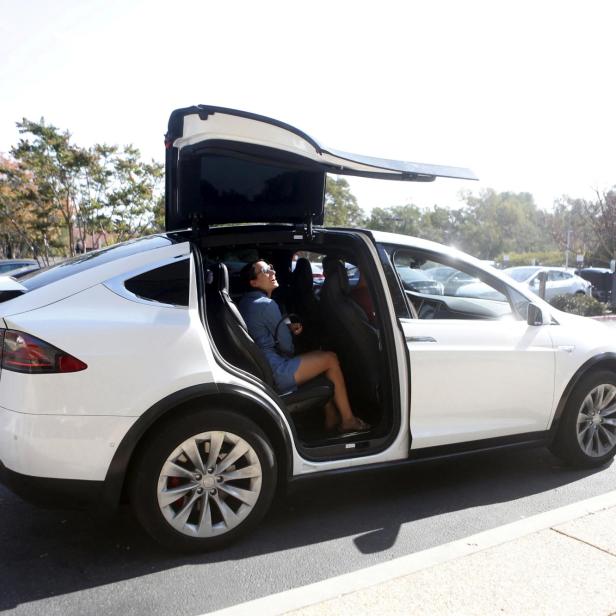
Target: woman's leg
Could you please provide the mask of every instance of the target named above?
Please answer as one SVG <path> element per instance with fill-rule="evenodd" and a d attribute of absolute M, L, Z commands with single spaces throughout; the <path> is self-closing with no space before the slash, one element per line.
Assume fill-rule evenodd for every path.
<path fill-rule="evenodd" d="M 323 373 L 334 385 L 334 401 L 341 417 L 340 429 L 345 430 L 363 427 L 363 422 L 353 414 L 349 401 L 345 381 L 336 354 L 328 351 L 312 351 L 299 356 L 300 364 L 294 375 L 296 383 L 300 385 Z"/>
<path fill-rule="evenodd" d="M 329 400 L 326 404 L 324 409 L 325 413 L 325 422 L 324 427 L 326 432 L 332 432 L 338 427 L 340 423 L 340 419 L 338 411 L 335 404 L 333 400 Z"/>

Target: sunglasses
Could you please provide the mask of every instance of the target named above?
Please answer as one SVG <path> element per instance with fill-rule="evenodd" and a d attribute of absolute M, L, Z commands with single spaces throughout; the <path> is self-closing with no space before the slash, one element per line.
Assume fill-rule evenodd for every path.
<path fill-rule="evenodd" d="M 275 273 L 275 269 L 274 268 L 271 264 L 265 265 L 267 266 L 262 267 L 258 273 L 268 275 Z"/>

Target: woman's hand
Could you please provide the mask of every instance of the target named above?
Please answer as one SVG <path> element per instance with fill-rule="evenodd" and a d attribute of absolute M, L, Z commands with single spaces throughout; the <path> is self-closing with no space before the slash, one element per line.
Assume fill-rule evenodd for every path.
<path fill-rule="evenodd" d="M 291 333 L 295 336 L 297 336 L 301 334 L 303 330 L 303 326 L 301 323 L 297 322 L 295 323 L 290 323 L 289 326 Z"/>

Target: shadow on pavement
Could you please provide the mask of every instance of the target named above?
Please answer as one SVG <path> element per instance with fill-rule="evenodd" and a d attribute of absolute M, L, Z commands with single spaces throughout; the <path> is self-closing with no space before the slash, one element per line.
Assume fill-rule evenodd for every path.
<path fill-rule="evenodd" d="M 0 594 L 0 610 L 10 609 L 20 604 L 186 566 L 221 563 L 267 554 L 353 535 L 356 548 L 364 554 L 377 553 L 394 545 L 402 525 L 452 512 L 498 503 L 503 503 L 556 489 L 591 475 L 593 471 L 576 471 L 563 468 L 545 449 L 497 454 L 491 453 L 450 461 L 424 463 L 407 467 L 311 481 L 292 494 L 278 499 L 257 531 L 231 547 L 214 553 L 188 556 L 172 554 L 155 545 L 139 527 L 127 508 L 108 520 L 75 511 L 52 511 L 33 508 L 0 487 L 0 576 L 2 587 Z"/>

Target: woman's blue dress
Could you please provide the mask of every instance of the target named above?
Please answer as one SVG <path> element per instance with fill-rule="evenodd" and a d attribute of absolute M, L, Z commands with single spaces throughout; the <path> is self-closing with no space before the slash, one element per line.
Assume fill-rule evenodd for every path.
<path fill-rule="evenodd" d="M 286 393 L 297 388 L 294 376 L 301 362 L 300 357 L 293 357 L 294 349 L 292 334 L 289 328 L 285 323 L 281 323 L 282 316 L 277 303 L 260 290 L 254 290 L 245 294 L 239 302 L 239 309 L 247 325 L 249 334 L 263 352 L 272 369 L 276 387 L 280 393 Z M 278 346 L 283 355 L 276 349 L 276 327 L 278 331 Z"/>

